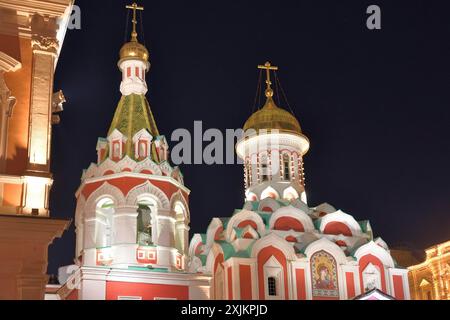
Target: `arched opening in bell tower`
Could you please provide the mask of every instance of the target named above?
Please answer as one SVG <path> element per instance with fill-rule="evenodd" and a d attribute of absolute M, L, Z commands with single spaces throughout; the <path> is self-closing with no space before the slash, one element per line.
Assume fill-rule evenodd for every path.
<path fill-rule="evenodd" d="M 155 243 L 156 235 L 156 229 L 155 216 L 157 212 L 157 202 L 150 197 L 145 197 L 138 200 L 138 205 L 137 228 L 137 241 L 138 245 L 143 246 L 147 246 L 151 245 Z"/>
<path fill-rule="evenodd" d="M 95 239 L 95 244 L 96 248 L 101 248 L 110 247 L 112 243 L 112 235 L 113 231 L 112 228 L 113 224 L 114 206 L 114 202 L 110 197 L 106 197 L 101 199 L 97 202 L 96 208 Z"/>
<path fill-rule="evenodd" d="M 174 207 L 175 217 L 176 221 L 175 232 L 175 248 L 180 252 L 178 253 L 184 254 L 186 251 L 187 246 L 186 225 L 186 210 L 184 206 L 181 202 L 177 202 Z"/>

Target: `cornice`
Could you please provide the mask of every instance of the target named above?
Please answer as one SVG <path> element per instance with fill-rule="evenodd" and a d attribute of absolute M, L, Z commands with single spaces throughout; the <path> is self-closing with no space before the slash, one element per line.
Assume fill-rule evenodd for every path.
<path fill-rule="evenodd" d="M 99 177 L 86 178 L 79 187 L 76 192 L 77 197 L 86 184 L 98 182 L 107 182 L 114 179 L 130 177 L 143 179 L 148 180 L 152 180 L 159 181 L 168 182 L 190 195 L 190 190 L 179 182 L 171 177 L 165 176 L 150 175 L 146 174 L 130 172 L 121 172 L 113 174 Z"/>
<path fill-rule="evenodd" d="M 0 215 L 0 239 L 21 239 L 26 238 L 33 239 L 37 239 L 45 235 L 46 240 L 56 237 L 61 237 L 63 232 L 68 229 L 71 223 L 71 220 L 58 219 L 37 217 L 21 215 Z"/>
<path fill-rule="evenodd" d="M 73 5 L 74 0 L 0 0 L 0 7 L 3 8 L 19 12 L 23 12 L 29 14 L 38 14 L 53 17 L 60 17 L 65 14 L 68 7 Z"/>

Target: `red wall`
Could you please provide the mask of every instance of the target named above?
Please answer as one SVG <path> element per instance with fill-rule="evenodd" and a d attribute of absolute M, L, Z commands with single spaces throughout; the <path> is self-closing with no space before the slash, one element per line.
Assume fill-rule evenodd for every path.
<path fill-rule="evenodd" d="M 346 236 L 352 236 L 352 233 L 349 227 L 343 223 L 341 222 L 329 222 L 325 227 L 323 233 L 326 234 L 330 234 L 337 235 L 342 234 Z"/>
<path fill-rule="evenodd" d="M 251 300 L 252 298 L 252 285 L 251 270 L 249 265 L 240 265 L 239 267 L 240 279 L 240 296 L 241 300 Z"/>
<path fill-rule="evenodd" d="M 142 178 L 130 177 L 121 177 L 107 180 L 108 183 L 120 189 L 124 195 L 127 195 L 131 189 L 142 184 L 146 181 L 150 181 L 154 185 L 165 193 L 170 200 L 173 194 L 177 192 L 180 189 L 170 182 Z M 82 191 L 82 193 L 86 199 L 97 189 L 103 185 L 106 181 L 101 181 L 97 182 L 86 184 Z M 185 191 L 181 191 L 187 202 L 188 200 L 188 196 Z"/>
<path fill-rule="evenodd" d="M 227 270 L 227 273 L 228 277 L 227 276 L 228 284 L 228 299 L 231 300 L 233 299 L 233 290 L 232 292 L 233 287 L 232 270 L 232 269 L 230 266 Z"/>
<path fill-rule="evenodd" d="M 106 286 L 106 300 L 117 300 L 119 296 L 135 296 L 142 297 L 143 300 L 154 300 L 155 297 L 164 298 L 174 298 L 180 300 L 189 300 L 189 290 L 188 286 L 170 285 L 135 283 L 119 282 L 107 281 Z"/>
<path fill-rule="evenodd" d="M 403 279 L 401 275 L 395 275 L 393 276 L 394 292 L 395 298 L 399 300 L 404 300 L 404 294 L 403 283 Z"/>
<path fill-rule="evenodd" d="M 298 220 L 294 218 L 290 217 L 279 217 L 281 218 L 277 219 L 274 225 L 274 229 L 277 230 L 283 230 L 288 231 L 292 229 L 298 232 L 304 232 L 304 228 L 302 223 Z"/>
<path fill-rule="evenodd" d="M 286 258 L 280 250 L 273 246 L 270 246 L 263 249 L 259 252 L 257 257 L 258 265 L 258 272 L 259 294 L 259 300 L 265 300 L 265 287 L 266 283 L 265 283 L 263 266 L 273 255 L 282 266 L 284 275 L 285 299 L 288 300 L 289 298 L 289 294 L 287 277 Z"/>
<path fill-rule="evenodd" d="M 78 300 L 78 291 L 80 290 L 75 290 L 77 289 L 73 290 L 72 291 L 65 299 L 66 300 Z"/>
<path fill-rule="evenodd" d="M 257 229 L 257 225 L 254 221 L 250 220 L 245 220 L 241 222 L 240 222 L 238 226 L 238 228 L 244 228 L 249 225 L 256 231 Z"/>
<path fill-rule="evenodd" d="M 305 273 L 304 269 L 296 269 L 296 275 L 297 295 L 297 299 L 300 300 L 306 300 L 306 294 L 305 277 Z"/>
<path fill-rule="evenodd" d="M 355 291 L 354 274 L 351 272 L 346 272 L 346 277 L 347 293 L 348 299 L 355 297 Z"/>

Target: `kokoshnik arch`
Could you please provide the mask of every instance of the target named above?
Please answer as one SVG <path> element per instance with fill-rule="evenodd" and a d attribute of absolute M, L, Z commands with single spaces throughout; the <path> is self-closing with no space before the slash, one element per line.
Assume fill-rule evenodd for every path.
<path fill-rule="evenodd" d="M 398 299 L 410 299 L 407 270 L 397 267 L 386 243 L 380 237 L 375 239 L 369 221 L 360 221 L 326 203 L 313 207 L 308 205 L 305 189 L 304 164 L 303 158 L 311 145 L 294 115 L 275 104 L 270 74 L 278 68 L 268 63 L 258 67 L 266 71 L 266 101 L 263 107 L 252 115 L 245 124 L 244 130 L 254 130 L 256 135 L 241 139 L 236 146 L 237 154 L 244 162 L 245 204 L 228 217 L 213 218 L 205 234 L 195 234 L 189 244 L 189 191 L 184 184 L 180 169 L 169 164 L 169 149 L 165 137 L 160 135 L 145 95 L 148 91 L 145 77 L 150 67 L 148 50 L 138 41 L 136 12 L 144 9 L 134 4 L 126 7 L 133 10 L 133 29 L 130 41 L 121 48 L 118 66 L 123 75 L 120 90 L 122 94 L 106 138 L 100 138 L 97 145 L 98 161 L 83 172 L 81 185 L 77 191 L 76 228 L 76 264 L 66 282 L 54 295 L 59 299 L 286 299 L 311 300 L 350 299 L 376 289 Z"/>

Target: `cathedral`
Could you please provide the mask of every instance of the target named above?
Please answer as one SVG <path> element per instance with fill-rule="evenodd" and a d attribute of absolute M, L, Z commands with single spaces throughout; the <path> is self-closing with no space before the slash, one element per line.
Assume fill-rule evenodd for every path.
<path fill-rule="evenodd" d="M 276 68 L 269 63 L 259 66 L 266 74 L 265 104 L 245 122 L 244 131 L 253 133 L 242 138 L 236 145 L 236 153 L 244 162 L 245 204 L 227 217 L 213 218 L 204 234 L 195 234 L 189 243 L 189 190 L 185 185 L 180 169 L 171 165 L 168 141 L 159 131 L 147 100 L 146 75 L 150 68 L 149 52 L 138 40 L 136 11 L 144 9 L 133 3 L 133 29 L 130 41 L 121 48 L 118 66 L 122 76 L 120 91 L 122 95 L 105 138 L 99 138 L 97 144 L 97 160 L 82 173 L 81 184 L 76 192 L 77 204 L 75 216 L 76 234 L 75 265 L 62 268 L 69 276 L 52 292 L 47 291 L 47 298 L 69 300 L 156 300 L 160 299 L 201 300 L 347 300 L 373 292 L 378 296 L 399 299 L 410 299 L 407 270 L 397 267 L 386 243 L 380 238 L 375 238 L 369 222 L 357 220 L 352 216 L 326 203 L 309 207 L 305 191 L 304 156 L 311 146 L 295 116 L 275 103 L 271 77 Z"/>
<path fill-rule="evenodd" d="M 375 238 L 369 221 L 358 221 L 352 216 L 326 203 L 313 207 L 308 206 L 305 190 L 304 163 L 303 158 L 310 146 L 308 138 L 303 134 L 300 124 L 293 114 L 277 106 L 273 98 L 274 92 L 271 86 L 270 73 L 277 68 L 267 64 L 258 67 L 267 70 L 266 103 L 247 120 L 244 126 L 244 131 L 255 133 L 246 136 L 237 143 L 236 153 L 244 162 L 245 192 L 245 201 L 243 208 L 235 210 L 230 216 L 213 218 L 204 234 L 195 234 L 189 247 L 190 271 L 212 276 L 211 299 L 246 300 L 344 300 L 362 296 L 368 292 L 382 292 L 383 296 L 402 300 L 409 299 L 408 270 L 399 268 L 390 254 L 387 244 L 380 238 Z"/>

